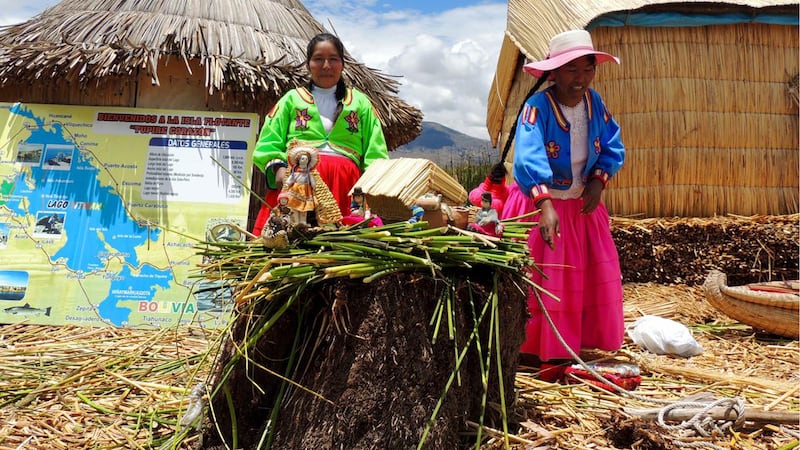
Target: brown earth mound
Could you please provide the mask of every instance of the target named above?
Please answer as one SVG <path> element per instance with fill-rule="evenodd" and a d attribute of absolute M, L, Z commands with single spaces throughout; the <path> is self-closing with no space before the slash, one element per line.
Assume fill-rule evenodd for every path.
<path fill-rule="evenodd" d="M 505 402 L 511 406 L 514 396 L 514 381 L 519 347 L 523 339 L 526 316 L 523 293 L 507 276 L 499 291 L 501 300 L 495 323 L 502 324 L 496 337 L 490 327 L 491 307 L 478 324 L 480 348 L 469 340 L 476 322 L 492 292 L 492 274 L 463 273 L 446 280 L 434 280 L 429 273 L 404 273 L 387 276 L 368 284 L 357 281 L 332 281 L 300 297 L 276 325 L 260 336 L 255 349 L 233 366 L 220 394 L 211 401 L 216 426 L 206 429 L 203 448 L 223 449 L 223 442 L 241 448 L 255 448 L 259 442 L 272 442 L 272 449 L 364 449 L 415 448 L 421 440 L 429 449 L 455 449 L 470 445 L 462 440 L 467 421 L 480 422 L 483 387 L 482 370 L 489 363 L 487 404 L 500 405 L 496 347 L 499 337 Z M 254 318 L 239 317 L 216 370 L 217 381 L 234 353 L 234 346 L 258 333 L 250 327 Z M 440 298 L 452 288 L 453 341 L 448 338 L 447 310 L 434 340 L 434 318 Z M 499 414 L 488 405 L 484 424 L 501 427 Z M 459 372 L 453 371 L 457 356 L 465 347 L 469 348 Z M 268 370 L 287 375 L 295 384 L 284 384 Z M 275 435 L 268 438 L 264 429 L 273 422 Z M 425 427 L 435 413 L 437 418 L 428 431 Z"/>

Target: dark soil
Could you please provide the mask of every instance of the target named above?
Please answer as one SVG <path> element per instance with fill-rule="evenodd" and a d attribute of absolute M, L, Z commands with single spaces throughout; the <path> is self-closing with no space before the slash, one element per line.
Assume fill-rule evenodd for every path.
<path fill-rule="evenodd" d="M 473 446 L 475 437 L 466 437 L 467 421 L 480 422 L 483 385 L 481 378 L 481 359 L 473 341 L 457 377 L 453 377 L 457 349 L 463 349 L 473 328 L 474 319 L 492 293 L 492 274 L 463 271 L 449 275 L 448 283 L 423 273 L 402 273 L 383 277 L 367 285 L 359 281 L 331 281 L 318 284 L 314 291 L 303 294 L 297 307 L 291 307 L 278 323 L 260 337 L 247 365 L 240 360 L 212 402 L 211 425 L 204 434 L 204 448 L 220 449 L 234 445 L 232 416 L 236 416 L 236 447 L 255 448 L 264 433 L 283 382 L 259 366 L 284 374 L 296 334 L 301 338 L 290 378 L 305 389 L 287 387 L 276 421 L 272 449 L 416 449 L 448 383 L 453 382 L 422 447 L 428 449 L 455 449 Z M 524 338 L 524 325 L 527 318 L 524 293 L 512 283 L 513 276 L 501 275 L 499 316 L 502 369 L 506 405 L 511 408 L 519 346 Z M 449 339 L 445 314 L 435 343 L 430 322 L 443 289 L 454 289 L 455 341 Z M 233 339 L 228 342 L 216 370 L 217 381 L 234 350 L 232 344 L 254 334 L 253 317 L 239 316 L 233 328 Z M 495 353 L 491 354 L 491 372 L 488 379 L 488 404 L 500 405 Z M 480 324 L 480 343 L 485 362 L 488 347 L 489 313 Z M 485 425 L 502 427 L 497 409 L 486 406 Z M 338 314 L 332 314 L 334 299 L 338 298 Z M 230 392 L 230 408 L 224 390 Z"/>
<path fill-rule="evenodd" d="M 630 418 L 618 412 L 612 412 L 608 419 L 603 421 L 606 427 L 609 440 L 613 443 L 614 448 L 634 448 L 638 450 L 669 450 L 675 448 L 674 444 L 664 437 L 664 432 L 655 422 L 634 418 Z"/>

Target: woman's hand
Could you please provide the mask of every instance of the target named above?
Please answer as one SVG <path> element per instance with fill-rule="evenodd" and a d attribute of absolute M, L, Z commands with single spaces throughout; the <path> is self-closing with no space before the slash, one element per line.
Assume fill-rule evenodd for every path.
<path fill-rule="evenodd" d="M 591 213 L 596 209 L 600 202 L 601 196 L 603 189 L 603 185 L 602 181 L 593 177 L 585 187 L 582 196 L 584 203 L 580 213 L 587 214 Z"/>
<path fill-rule="evenodd" d="M 555 236 L 560 236 L 560 220 L 556 212 L 550 199 L 545 199 L 540 203 L 539 207 L 541 211 L 538 227 L 542 238 L 547 245 L 553 250 L 555 248 L 554 241 Z"/>
<path fill-rule="evenodd" d="M 287 168 L 285 167 L 278 167 L 275 171 L 275 180 L 276 190 L 281 191 L 286 177 L 285 175 Z"/>

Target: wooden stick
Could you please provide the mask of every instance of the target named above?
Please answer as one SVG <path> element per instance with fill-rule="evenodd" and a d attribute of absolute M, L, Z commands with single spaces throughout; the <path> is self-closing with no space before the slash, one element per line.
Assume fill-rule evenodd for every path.
<path fill-rule="evenodd" d="M 764 423 L 793 424 L 800 422 L 800 413 L 788 411 L 767 411 L 749 410 L 745 409 L 743 413 L 744 420 L 753 422 Z M 683 421 L 688 420 L 704 409 L 701 408 L 686 408 L 688 409 L 672 410 L 668 411 L 664 416 L 665 420 L 674 421 Z M 726 407 L 717 407 L 707 411 L 708 416 L 715 420 L 736 420 L 737 416 L 735 411 Z M 657 419 L 661 408 L 649 408 L 645 409 L 629 408 L 623 408 L 623 411 L 639 418 L 653 420 Z"/>

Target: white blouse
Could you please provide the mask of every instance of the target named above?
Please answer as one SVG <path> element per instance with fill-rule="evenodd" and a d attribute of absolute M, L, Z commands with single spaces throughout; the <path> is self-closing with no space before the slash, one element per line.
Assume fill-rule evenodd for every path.
<path fill-rule="evenodd" d="M 582 174 L 588 159 L 589 146 L 588 139 L 588 115 L 586 110 L 585 101 L 582 99 L 576 106 L 571 107 L 560 104 L 559 105 L 566 118 L 570 124 L 570 154 L 572 174 L 572 183 L 568 190 L 561 190 L 551 189 L 551 194 L 554 198 L 563 199 L 573 199 L 578 198 L 582 195 L 584 188 L 584 183 L 582 179 Z"/>
<path fill-rule="evenodd" d="M 334 124 L 334 115 L 336 111 L 338 103 L 335 96 L 336 86 L 329 88 L 322 88 L 313 84 L 312 93 L 316 104 L 326 133 L 330 132 Z"/>

